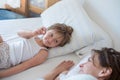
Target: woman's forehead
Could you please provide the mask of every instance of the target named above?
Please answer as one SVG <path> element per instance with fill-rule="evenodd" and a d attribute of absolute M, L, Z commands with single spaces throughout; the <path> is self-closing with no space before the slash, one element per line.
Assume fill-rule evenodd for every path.
<path fill-rule="evenodd" d="M 101 68 L 99 57 L 99 54 L 95 52 L 94 52 L 92 56 L 93 63 L 97 68 Z"/>
<path fill-rule="evenodd" d="M 93 51 L 91 53 L 91 57 L 94 58 L 99 56 L 99 54 L 97 52 Z"/>
<path fill-rule="evenodd" d="M 94 61 L 100 61 L 98 60 L 99 54 L 95 52 L 94 52 L 91 57 L 93 60 Z"/>

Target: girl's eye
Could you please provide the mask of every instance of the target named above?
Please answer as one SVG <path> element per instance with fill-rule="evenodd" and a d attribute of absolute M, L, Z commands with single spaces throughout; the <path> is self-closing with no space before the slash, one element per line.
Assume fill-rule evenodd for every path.
<path fill-rule="evenodd" d="M 56 41 L 55 39 L 55 43 L 58 43 L 57 39 Z"/>

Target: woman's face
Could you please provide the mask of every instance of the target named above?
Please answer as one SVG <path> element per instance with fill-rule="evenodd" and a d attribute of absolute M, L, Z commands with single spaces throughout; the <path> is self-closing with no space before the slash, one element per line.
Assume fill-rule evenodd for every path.
<path fill-rule="evenodd" d="M 102 70 L 102 67 L 100 66 L 98 58 L 98 54 L 95 54 L 91 57 L 90 57 L 86 63 L 80 64 L 80 73 L 85 74 L 90 74 L 96 77 L 98 77 L 99 72 Z"/>
<path fill-rule="evenodd" d="M 59 46 L 63 39 L 63 37 L 58 33 L 54 30 L 48 30 L 44 36 L 43 37 L 43 44 L 47 47 L 54 47 Z"/>

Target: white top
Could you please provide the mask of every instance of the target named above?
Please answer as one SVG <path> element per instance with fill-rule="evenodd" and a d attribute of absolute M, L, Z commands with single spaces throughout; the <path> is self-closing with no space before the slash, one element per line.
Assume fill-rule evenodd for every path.
<path fill-rule="evenodd" d="M 62 78 L 64 79 L 60 78 L 60 80 L 96 80 L 98 79 L 92 76 L 93 75 L 85 74 L 76 74 L 78 75 L 71 76 L 67 78 Z M 39 78 L 36 80 L 46 80 L 43 78 Z"/>
<path fill-rule="evenodd" d="M 87 74 L 77 74 L 79 75 L 75 75 L 68 78 L 66 79 L 62 79 L 65 80 L 99 80 L 91 75 Z M 62 80 L 61 78 L 60 80 Z"/>
<path fill-rule="evenodd" d="M 59 79 L 62 80 L 97 80 L 94 76 L 87 74 L 81 74 L 79 73 L 74 75 L 68 76 L 67 75 L 67 74 L 62 73 L 59 75 Z"/>
<path fill-rule="evenodd" d="M 34 38 L 28 39 L 21 38 L 16 41 L 9 43 L 8 44 L 10 48 L 10 62 L 12 65 L 16 65 L 20 63 L 21 62 L 25 61 L 31 58 L 36 55 L 39 51 L 41 49 L 47 49 L 43 47 L 40 47 L 36 42 Z"/>

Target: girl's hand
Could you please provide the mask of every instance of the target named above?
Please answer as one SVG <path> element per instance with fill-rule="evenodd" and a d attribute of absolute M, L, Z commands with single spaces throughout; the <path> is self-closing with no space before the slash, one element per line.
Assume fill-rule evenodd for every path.
<path fill-rule="evenodd" d="M 44 27 L 37 29 L 33 31 L 33 35 L 35 36 L 36 35 L 45 34 L 46 32 L 46 28 Z"/>

